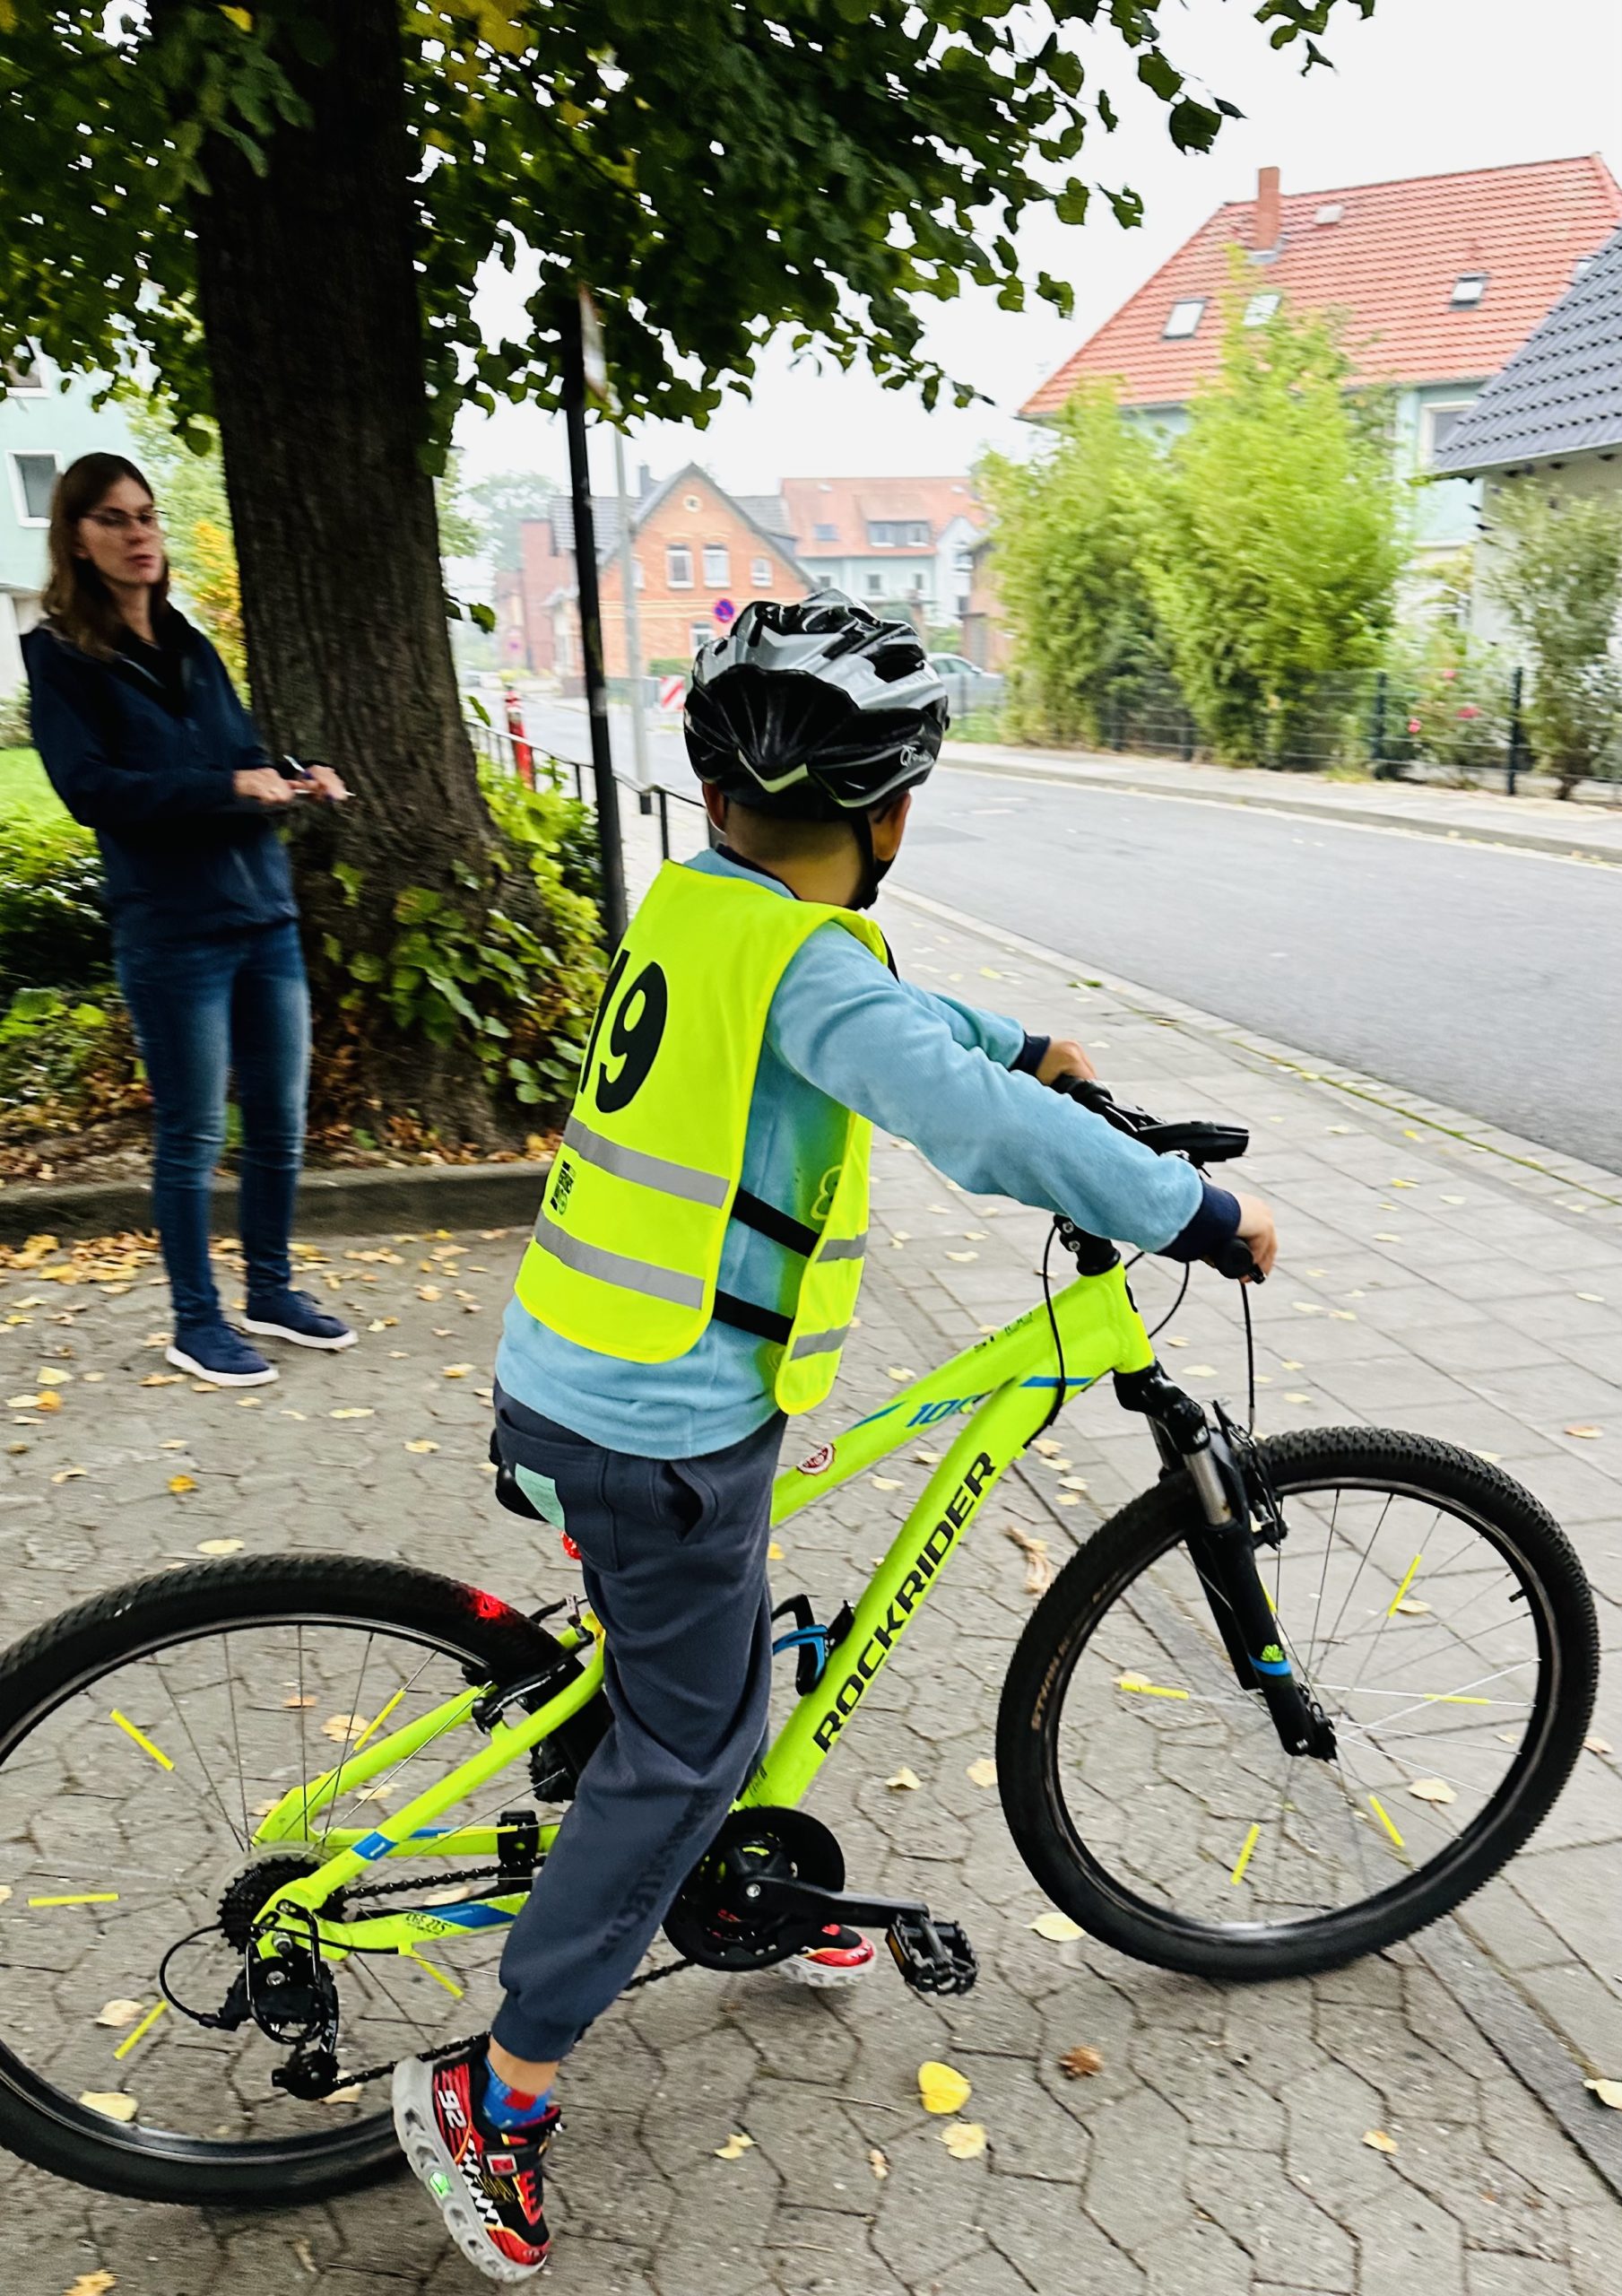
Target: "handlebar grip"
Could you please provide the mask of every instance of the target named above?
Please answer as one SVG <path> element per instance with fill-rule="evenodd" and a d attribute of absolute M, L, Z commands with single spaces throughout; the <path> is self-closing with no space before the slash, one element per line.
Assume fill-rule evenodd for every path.
<path fill-rule="evenodd" d="M 1249 1278 L 1259 1283 L 1265 1281 L 1244 1240 L 1236 1235 L 1230 1238 L 1213 1257 L 1212 1264 L 1221 1275 L 1230 1280 L 1240 1281 Z"/>

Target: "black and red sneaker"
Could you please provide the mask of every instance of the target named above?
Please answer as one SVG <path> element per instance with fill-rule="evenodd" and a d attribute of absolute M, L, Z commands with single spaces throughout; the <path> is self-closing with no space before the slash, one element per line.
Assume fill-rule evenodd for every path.
<path fill-rule="evenodd" d="M 853 1927 L 832 1924 L 823 1930 L 817 1943 L 801 1951 L 781 1964 L 785 1975 L 800 1983 L 820 1988 L 841 1987 L 861 1981 L 874 1966 L 877 1957 L 873 1944 Z"/>
<path fill-rule="evenodd" d="M 402 2061 L 395 2069 L 393 2100 L 395 2131 L 409 2163 L 437 2205 L 463 2255 L 488 2278 L 511 2284 L 537 2276 L 545 2266 L 551 2245 L 542 2206 L 542 2161 L 561 2116 L 554 2104 L 533 2128 L 513 2135 L 496 2129 L 484 2115 L 485 2038 L 481 2036 L 451 2051 Z"/>

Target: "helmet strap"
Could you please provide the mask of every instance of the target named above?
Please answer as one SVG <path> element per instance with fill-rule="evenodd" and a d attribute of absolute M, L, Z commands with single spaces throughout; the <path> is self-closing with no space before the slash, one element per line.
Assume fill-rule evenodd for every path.
<path fill-rule="evenodd" d="M 858 811 L 847 816 L 857 847 L 862 868 L 857 891 L 850 906 L 860 911 L 869 909 L 876 900 L 880 885 L 891 865 L 889 861 L 878 861 L 874 853 L 871 818 L 865 811 Z"/>

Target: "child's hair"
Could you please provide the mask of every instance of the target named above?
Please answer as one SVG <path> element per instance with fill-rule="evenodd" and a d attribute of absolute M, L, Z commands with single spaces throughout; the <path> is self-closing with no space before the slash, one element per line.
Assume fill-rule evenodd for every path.
<path fill-rule="evenodd" d="M 823 821 L 787 818 L 760 811 L 733 799 L 727 802 L 726 840 L 747 858 L 765 864 L 820 860 L 846 854 L 849 850 L 850 827 L 846 820 Z"/>

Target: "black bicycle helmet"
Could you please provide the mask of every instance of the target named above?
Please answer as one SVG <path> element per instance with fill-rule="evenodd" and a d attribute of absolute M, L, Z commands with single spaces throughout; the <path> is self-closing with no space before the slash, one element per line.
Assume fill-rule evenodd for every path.
<path fill-rule="evenodd" d="M 825 589 L 797 604 L 752 602 L 726 635 L 699 649 L 694 663 L 686 709 L 684 735 L 695 774 L 730 798 L 760 812 L 802 820 L 838 820 L 861 815 L 927 778 L 936 761 L 949 719 L 945 690 L 910 622 L 880 620 L 836 589 Z"/>

